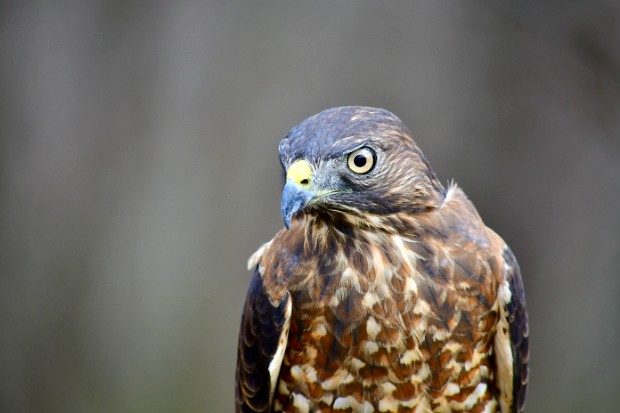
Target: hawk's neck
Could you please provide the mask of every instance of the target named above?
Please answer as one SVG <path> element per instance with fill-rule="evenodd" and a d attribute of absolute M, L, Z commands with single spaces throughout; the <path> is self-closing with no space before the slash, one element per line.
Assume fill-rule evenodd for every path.
<path fill-rule="evenodd" d="M 413 244 L 420 244 L 416 219 L 405 214 L 385 216 L 349 217 L 347 219 L 327 218 L 316 215 L 307 215 L 295 220 L 289 230 L 280 231 L 269 244 L 257 252 L 258 256 L 251 259 L 251 264 L 257 264 L 268 291 L 272 292 L 275 303 L 289 291 L 293 294 L 296 304 L 316 308 L 329 308 L 339 320 L 351 326 L 365 316 L 369 308 L 394 293 L 409 295 L 414 293 L 414 281 L 411 276 L 417 272 Z"/>

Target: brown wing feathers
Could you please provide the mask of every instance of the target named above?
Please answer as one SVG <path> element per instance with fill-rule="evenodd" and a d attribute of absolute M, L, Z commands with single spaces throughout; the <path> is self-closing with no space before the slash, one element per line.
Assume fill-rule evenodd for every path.
<path fill-rule="evenodd" d="M 529 372 L 528 370 L 529 354 L 529 333 L 524 291 L 519 267 L 511 250 L 506 248 L 504 257 L 508 270 L 507 276 L 512 299 L 507 306 L 508 318 L 512 351 L 513 355 L 513 413 L 517 413 L 523 411 Z"/>
<path fill-rule="evenodd" d="M 263 282 L 258 272 L 255 271 L 249 287 L 243 312 L 239 338 L 236 377 L 236 412 L 266 412 L 271 410 L 271 397 L 272 393 L 271 384 L 270 366 L 278 350 L 280 338 L 288 323 L 287 314 L 288 294 L 278 306 L 273 306 L 263 288 Z"/>

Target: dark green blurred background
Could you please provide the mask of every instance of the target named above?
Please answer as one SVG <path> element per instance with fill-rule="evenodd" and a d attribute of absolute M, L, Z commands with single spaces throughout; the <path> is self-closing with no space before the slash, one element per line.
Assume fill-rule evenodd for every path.
<path fill-rule="evenodd" d="M 611 412 L 620 407 L 620 6 L 619 2 L 469 2 L 352 1 L 308 2 L 211 2 L 3 1 L 0 6 L 0 412 L 231 412 L 238 320 L 249 276 L 245 259 L 282 226 L 279 211 L 281 180 L 276 147 L 281 136 L 302 119 L 328 107 L 353 104 L 386 107 L 405 120 L 443 182 L 454 177 L 473 200 L 486 222 L 509 242 L 522 265 L 531 319 L 531 374 L 528 412 Z"/>

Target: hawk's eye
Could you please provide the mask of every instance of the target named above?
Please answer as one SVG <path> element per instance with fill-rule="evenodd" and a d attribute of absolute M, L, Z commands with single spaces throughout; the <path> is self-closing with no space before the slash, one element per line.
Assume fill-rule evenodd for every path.
<path fill-rule="evenodd" d="M 376 156 L 373 150 L 367 147 L 363 147 L 357 150 L 356 150 L 349 154 L 347 162 L 349 169 L 355 173 L 360 174 L 364 174 L 370 171 L 373 167 L 375 163 Z"/>

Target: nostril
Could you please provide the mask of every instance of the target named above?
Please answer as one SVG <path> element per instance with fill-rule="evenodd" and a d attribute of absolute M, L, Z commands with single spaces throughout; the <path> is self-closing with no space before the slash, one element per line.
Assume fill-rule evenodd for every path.
<path fill-rule="evenodd" d="M 300 184 L 304 185 L 308 185 L 309 184 L 309 180 L 307 178 L 302 180 L 301 179 Z"/>

